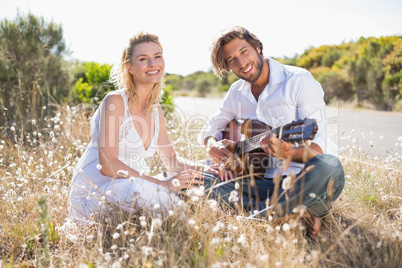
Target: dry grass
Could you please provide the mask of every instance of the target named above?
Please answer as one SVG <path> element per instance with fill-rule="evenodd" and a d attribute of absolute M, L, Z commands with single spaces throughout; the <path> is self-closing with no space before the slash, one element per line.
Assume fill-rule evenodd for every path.
<path fill-rule="evenodd" d="M 175 211 L 169 211 L 163 218 L 157 210 L 151 214 L 140 210 L 130 214 L 117 210 L 111 215 L 103 215 L 99 223 L 84 228 L 67 221 L 67 198 L 72 171 L 89 140 L 89 122 L 83 111 L 66 108 L 56 117 L 32 124 L 33 131 L 22 133 L 17 126 L 0 128 L 0 197 L 0 267 L 172 267 L 402 267 L 402 226 L 401 137 L 392 155 L 386 159 L 360 159 L 353 148 L 353 144 L 342 153 L 346 176 L 346 186 L 340 198 L 334 203 L 332 212 L 324 219 L 321 234 L 318 241 L 312 241 L 303 235 L 303 227 L 296 221 L 279 226 L 270 221 L 244 221 L 244 214 L 219 208 L 216 203 L 205 198 L 191 198 Z M 200 148 L 196 148 L 194 144 L 193 135 L 184 135 L 187 128 L 182 123 L 171 121 L 169 127 L 176 148 L 182 156 L 192 159 L 200 159 L 204 156 Z M 160 162 L 151 160 L 155 172 L 160 171 Z M 39 128 L 40 123 L 46 127 Z"/>

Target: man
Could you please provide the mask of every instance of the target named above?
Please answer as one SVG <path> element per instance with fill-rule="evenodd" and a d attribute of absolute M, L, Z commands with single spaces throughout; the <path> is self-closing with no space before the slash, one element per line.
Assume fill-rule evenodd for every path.
<path fill-rule="evenodd" d="M 296 67 L 283 65 L 272 59 L 263 57 L 263 45 L 258 38 L 243 27 L 236 26 L 224 33 L 213 43 L 211 55 L 212 64 L 216 74 L 221 78 L 225 72 L 231 71 L 240 79 L 233 84 L 227 93 L 219 110 L 204 126 L 198 137 L 199 143 L 204 144 L 207 151 L 214 161 L 222 164 L 221 173 L 217 178 L 209 177 L 205 178 L 205 187 L 211 189 L 212 196 L 233 205 L 233 190 L 241 189 L 239 200 L 243 208 L 251 211 L 264 209 L 270 204 L 278 214 L 286 215 L 294 213 L 299 205 L 306 207 L 314 219 L 311 237 L 316 238 L 321 225 L 320 218 L 328 213 L 330 203 L 340 195 L 344 185 L 344 174 L 342 166 L 338 159 L 332 155 L 337 153 L 336 145 L 328 139 L 326 124 L 325 106 L 322 87 L 307 70 Z M 264 175 L 241 179 L 233 179 L 238 174 L 228 168 L 228 163 L 236 157 L 229 148 L 233 147 L 234 142 L 222 138 L 222 133 L 232 119 L 256 119 L 274 128 L 280 127 L 298 119 L 313 118 L 317 120 L 318 130 L 311 142 L 310 146 L 295 146 L 279 138 L 270 131 L 260 139 L 259 143 L 264 152 L 271 157 L 272 166 L 267 168 Z M 292 180 L 290 189 L 282 184 L 285 178 Z M 224 181 L 227 182 L 218 188 L 211 186 Z M 280 185 L 275 188 L 276 180 Z"/>

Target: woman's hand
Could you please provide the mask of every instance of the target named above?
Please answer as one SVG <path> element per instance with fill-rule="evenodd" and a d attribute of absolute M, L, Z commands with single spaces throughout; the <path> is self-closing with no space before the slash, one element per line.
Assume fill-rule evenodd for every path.
<path fill-rule="evenodd" d="M 206 177 L 200 172 L 195 170 L 189 169 L 179 173 L 172 178 L 166 181 L 165 182 L 164 187 L 171 191 L 177 191 L 194 187 L 196 185 L 200 185 L 204 184 L 204 181 L 199 179 Z"/>

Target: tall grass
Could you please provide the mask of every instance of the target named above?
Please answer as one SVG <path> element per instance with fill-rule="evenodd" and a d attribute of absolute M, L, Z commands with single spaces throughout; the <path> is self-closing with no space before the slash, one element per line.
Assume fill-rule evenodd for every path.
<path fill-rule="evenodd" d="M 402 136 L 396 143 L 395 149 L 390 156 L 384 159 L 361 158 L 355 140 L 341 154 L 346 176 L 345 190 L 334 204 L 331 213 L 324 219 L 319 238 L 314 242 L 304 235 L 304 227 L 297 218 L 280 225 L 269 219 L 265 221 L 244 221 L 245 213 L 223 209 L 204 196 L 191 196 L 177 209 L 162 217 L 157 208 L 151 213 L 140 210 L 130 214 L 117 208 L 112 214 L 105 214 L 97 223 L 90 226 L 78 226 L 67 218 L 67 201 L 70 181 L 74 167 L 89 141 L 89 111 L 70 107 L 60 107 L 60 112 L 54 118 L 45 118 L 43 122 L 36 122 L 34 118 L 28 121 L 33 132 L 22 132 L 22 128 L 15 126 L 1 129 L 0 144 L 0 220 L 0 267 L 189 267 L 402 267 L 402 205 L 401 158 Z M 195 146 L 194 135 L 186 135 L 185 121 L 172 120 L 167 123 L 175 147 L 181 156 L 195 160 L 206 158 L 203 151 Z M 161 172 L 161 163 L 156 156 L 148 161 L 153 165 L 153 173 Z"/>

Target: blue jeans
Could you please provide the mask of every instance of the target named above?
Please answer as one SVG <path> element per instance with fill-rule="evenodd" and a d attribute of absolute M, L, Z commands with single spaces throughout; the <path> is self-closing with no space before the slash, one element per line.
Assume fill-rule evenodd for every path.
<path fill-rule="evenodd" d="M 277 193 L 274 194 L 275 186 L 274 179 L 255 175 L 254 184 L 250 178 L 245 178 L 228 183 L 218 187 L 212 188 L 215 185 L 222 182 L 219 177 L 207 173 L 204 180 L 204 186 L 209 197 L 230 205 L 231 207 L 235 208 L 235 203 L 229 201 L 230 194 L 235 188 L 236 181 L 238 183 L 239 201 L 242 208 L 249 211 L 256 210 L 261 210 L 265 208 L 268 202 L 270 206 L 274 205 L 275 211 L 283 215 L 294 213 L 294 208 L 302 205 L 306 206 L 310 213 L 316 217 L 324 217 L 329 211 L 331 202 L 337 199 L 343 189 L 345 181 L 343 168 L 339 160 L 335 156 L 323 154 L 319 154 L 308 161 L 302 171 L 296 175 L 297 179 L 291 188 L 285 191 L 282 187 L 283 178 L 278 181 Z M 314 165 L 314 169 L 303 176 L 304 171 L 311 165 Z"/>

